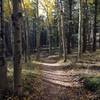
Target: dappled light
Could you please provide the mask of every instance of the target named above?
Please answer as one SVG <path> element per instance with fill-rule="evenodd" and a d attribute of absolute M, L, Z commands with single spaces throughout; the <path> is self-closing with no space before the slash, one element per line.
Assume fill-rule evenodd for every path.
<path fill-rule="evenodd" d="M 0 0 L 0 100 L 100 100 L 100 0 Z"/>

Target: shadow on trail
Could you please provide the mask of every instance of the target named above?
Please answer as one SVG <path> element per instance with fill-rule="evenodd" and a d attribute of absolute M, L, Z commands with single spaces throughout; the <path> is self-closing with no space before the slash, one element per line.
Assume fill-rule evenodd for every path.
<path fill-rule="evenodd" d="M 53 58 L 52 60 L 49 56 L 49 59 L 48 57 L 46 61 L 46 58 L 43 58 L 42 62 L 32 62 L 37 65 L 38 65 L 41 73 L 41 85 L 43 88 L 43 93 L 42 97 L 44 98 L 38 100 L 92 100 L 93 96 L 93 94 L 85 89 L 84 89 L 82 85 L 79 81 L 80 77 L 82 74 L 86 74 L 90 75 L 94 73 L 95 75 L 95 71 L 84 69 L 78 69 L 78 70 L 74 68 L 75 69 L 69 69 L 65 70 L 62 68 L 67 67 L 71 64 L 70 62 L 64 63 L 57 63 L 55 59 L 53 64 Z"/>

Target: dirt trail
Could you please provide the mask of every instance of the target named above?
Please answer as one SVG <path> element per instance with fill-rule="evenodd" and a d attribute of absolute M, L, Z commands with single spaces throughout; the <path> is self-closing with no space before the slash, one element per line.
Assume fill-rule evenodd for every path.
<path fill-rule="evenodd" d="M 41 78 L 42 80 L 41 85 L 43 88 L 43 93 L 42 98 L 38 99 L 41 100 L 94 100 L 92 96 L 92 93 L 88 91 L 83 88 L 81 83 L 79 81 L 80 75 L 83 74 L 87 74 L 89 75 L 98 73 L 94 70 L 80 69 L 79 70 L 75 69 L 64 70 L 63 68 L 63 64 L 62 66 L 56 65 L 56 63 L 52 63 L 49 59 L 48 61 L 44 60 L 46 61 L 42 63 L 39 63 L 40 68 L 41 72 Z"/>

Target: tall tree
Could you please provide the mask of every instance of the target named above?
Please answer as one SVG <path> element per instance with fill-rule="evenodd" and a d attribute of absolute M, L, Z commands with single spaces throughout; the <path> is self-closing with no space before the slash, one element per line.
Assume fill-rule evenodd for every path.
<path fill-rule="evenodd" d="M 0 96 L 2 92 L 6 89 L 7 83 L 7 67 L 5 63 L 5 56 L 4 43 L 4 18 L 3 13 L 4 15 L 3 8 L 3 0 L 0 0 Z"/>
<path fill-rule="evenodd" d="M 56 0 L 56 4 L 57 16 L 57 23 L 58 31 L 59 43 L 59 57 L 62 57 L 62 39 L 61 36 L 62 38 L 61 31 L 61 16 L 60 18 L 61 14 L 59 4 L 59 0 Z"/>
<path fill-rule="evenodd" d="M 66 42 L 66 36 L 64 30 L 64 13 L 63 9 L 64 11 L 63 7 L 63 3 L 61 2 L 60 1 L 60 5 L 61 17 L 61 28 L 62 40 L 63 52 L 64 61 L 65 63 L 67 59 L 66 54 L 66 44 L 67 40 Z"/>
<path fill-rule="evenodd" d="M 86 50 L 87 45 L 87 41 L 88 29 L 88 16 L 87 12 L 88 14 L 88 9 L 87 0 L 84 0 L 82 4 L 83 4 L 83 47 L 82 51 L 85 52 Z"/>
<path fill-rule="evenodd" d="M 82 57 L 81 56 L 82 50 L 82 7 L 81 9 L 82 5 L 82 0 L 79 0 L 78 4 L 79 2 L 79 21 L 78 34 L 78 58 Z"/>
<path fill-rule="evenodd" d="M 72 28 L 73 24 L 72 26 L 72 12 L 73 0 L 68 0 L 69 5 L 68 3 L 69 7 L 68 8 L 69 10 L 69 14 L 68 19 L 69 19 L 68 21 L 69 23 L 68 22 L 69 26 L 68 24 L 69 30 L 69 31 L 67 35 L 67 53 L 70 54 L 71 52 L 71 40 L 72 30 L 73 32 Z"/>
<path fill-rule="evenodd" d="M 13 56 L 14 70 L 14 93 L 17 93 L 15 94 L 20 95 L 22 91 L 21 88 L 21 32 L 20 25 L 21 27 L 20 23 L 22 18 L 21 5 L 21 0 L 12 0 L 13 8 L 13 13 L 12 17 L 14 30 L 13 32 L 14 38 L 14 49 L 13 53 L 14 51 Z"/>
<path fill-rule="evenodd" d="M 26 63 L 29 59 L 30 60 L 29 46 L 29 23 L 28 18 L 29 20 L 28 15 L 26 8 L 26 5 L 24 0 L 22 0 L 23 9 L 24 11 L 25 17 L 23 17 L 23 24 L 24 30 L 23 28 L 24 34 L 24 46 L 25 50 L 24 48 L 25 61 Z"/>
<path fill-rule="evenodd" d="M 94 23 L 93 36 L 93 51 L 96 51 L 96 35 L 97 29 L 96 31 L 97 18 L 97 6 L 98 0 L 94 0 L 94 6 L 95 4 L 94 13 Z"/>
<path fill-rule="evenodd" d="M 37 54 L 36 58 L 38 61 L 40 54 L 40 37 L 39 24 L 39 0 L 36 0 L 36 26 L 37 24 L 36 29 L 36 34 L 37 32 L 36 37 L 36 42 Z"/>

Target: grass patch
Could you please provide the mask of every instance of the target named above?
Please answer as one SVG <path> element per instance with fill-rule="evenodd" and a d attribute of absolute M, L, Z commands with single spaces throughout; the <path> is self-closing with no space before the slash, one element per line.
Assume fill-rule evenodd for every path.
<path fill-rule="evenodd" d="M 40 87 L 40 84 L 41 84 L 41 80 L 40 81 L 41 73 L 39 69 L 39 67 L 34 64 L 32 62 L 24 63 L 22 64 L 22 88 L 23 88 L 23 94 L 25 98 L 26 96 L 30 96 L 31 93 L 33 93 L 34 95 L 36 94 L 37 95 L 38 94 L 38 91 L 37 91 L 37 94 L 36 93 L 34 94 L 34 92 L 39 89 L 38 87 Z M 8 65 L 7 74 L 8 74 L 8 90 L 7 90 L 7 93 L 4 93 L 4 100 L 6 100 L 7 98 L 10 98 L 11 97 L 11 98 L 15 98 L 13 97 L 13 64 L 11 62 L 8 62 L 7 66 Z M 9 100 L 15 100 L 15 99 L 9 99 Z M 5 98 L 6 98 L 6 99 Z M 1 100 L 1 99 L 0 99 Z M 3 100 L 3 99 L 2 100 Z M 17 99 L 16 99 L 17 100 Z M 23 99 L 24 100 L 24 99 Z M 25 100 L 26 100 L 26 99 Z M 27 99 L 28 100 L 28 99 Z"/>

